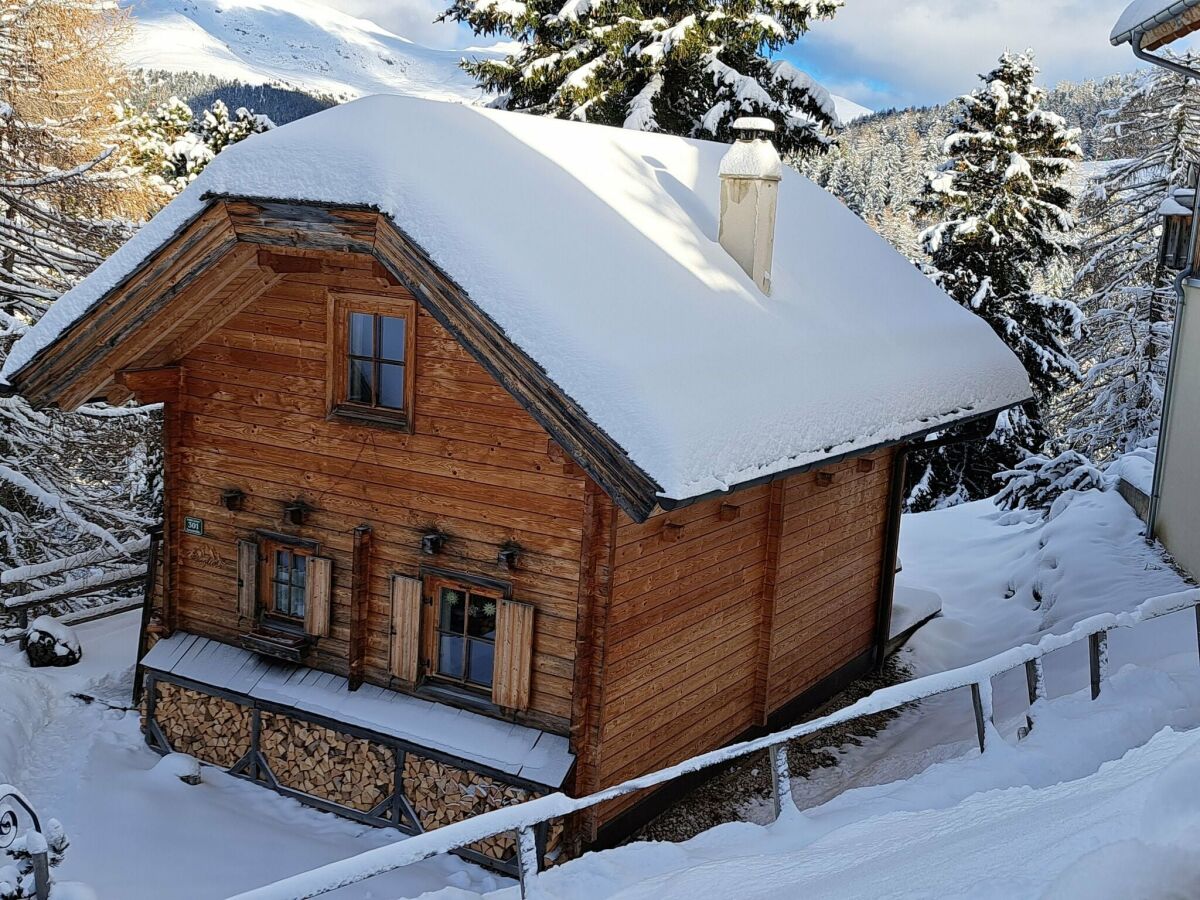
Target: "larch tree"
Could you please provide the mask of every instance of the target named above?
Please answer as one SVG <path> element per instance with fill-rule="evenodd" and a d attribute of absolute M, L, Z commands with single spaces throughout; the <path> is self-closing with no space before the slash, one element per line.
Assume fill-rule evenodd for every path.
<path fill-rule="evenodd" d="M 59 295 L 88 273 L 132 231 L 132 222 L 147 213 L 150 194 L 141 178 L 118 162 L 115 92 L 121 90 L 125 72 L 113 54 L 127 26 L 125 16 L 108 5 L 72 0 L 0 0 L 0 360 Z M 138 537 L 158 517 L 154 424 L 148 411 L 88 406 L 74 414 L 34 410 L 10 391 L 0 391 L 0 571 L 44 561 Z"/>
<path fill-rule="evenodd" d="M 934 280 L 958 302 L 985 320 L 1026 366 L 1037 401 L 1002 414 L 987 441 L 945 448 L 913 462 L 922 464 L 908 502 L 916 510 L 994 495 L 998 488 L 993 476 L 1015 468 L 1028 454 L 1040 451 L 1048 436 L 1040 415 L 1055 393 L 1078 376 L 1079 369 L 1068 347 L 1079 336 L 1082 314 L 1073 302 L 1044 293 L 1043 273 L 1066 258 L 1069 249 L 1066 236 L 1077 224 L 1069 211 L 1074 197 L 1063 182 L 1081 155 L 1078 129 L 1069 128 L 1062 117 L 1043 108 L 1044 92 L 1035 82 L 1038 72 L 1031 52 L 1003 55 L 996 69 L 982 77 L 984 86 L 960 100 L 961 109 L 955 129 L 942 146 L 947 161 L 928 175 L 918 209 L 937 222 L 920 236 Z"/>
<path fill-rule="evenodd" d="M 1099 462 L 1131 450 L 1157 435 L 1161 417 L 1176 297 L 1173 282 L 1183 261 L 1164 252 L 1161 209 L 1172 206 L 1175 191 L 1195 188 L 1196 165 L 1200 162 L 1200 85 L 1159 68 L 1148 71 L 1111 116 L 1105 132 L 1118 148 L 1140 148 L 1137 155 L 1107 166 L 1092 183 L 1081 204 L 1087 238 L 1076 284 L 1087 319 L 1083 338 L 1075 352 L 1086 368 L 1083 383 L 1067 400 L 1068 418 L 1067 439 L 1076 450 Z M 1183 61 L 1196 66 L 1195 57 Z"/>
<path fill-rule="evenodd" d="M 455 0 L 441 18 L 466 23 L 478 34 L 503 36 L 517 43 L 520 49 L 503 60 L 475 60 L 464 64 L 484 88 L 499 95 L 498 107 L 636 129 L 729 142 L 735 139 L 731 124 L 740 116 L 766 116 L 776 124 L 775 142 L 784 154 L 797 154 L 826 146 L 838 119 L 831 96 L 805 73 L 773 55 L 802 36 L 814 20 L 832 18 L 844 0 L 621 0 Z"/>

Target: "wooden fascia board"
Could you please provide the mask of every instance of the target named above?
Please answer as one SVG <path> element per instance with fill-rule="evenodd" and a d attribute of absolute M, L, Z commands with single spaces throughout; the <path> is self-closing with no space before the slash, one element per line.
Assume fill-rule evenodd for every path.
<path fill-rule="evenodd" d="M 1151 51 L 1159 49 L 1200 30 L 1200 6 L 1196 6 L 1185 11 L 1175 18 L 1156 27 L 1146 32 L 1143 41 L 1142 50 Z"/>
<path fill-rule="evenodd" d="M 222 205 L 213 203 L 182 226 L 164 246 L 102 297 L 86 314 L 76 321 L 11 377 L 10 381 L 29 402 L 37 407 L 55 404 L 71 409 L 71 402 L 84 402 L 92 396 L 92 390 L 79 387 L 82 377 L 114 348 L 119 341 L 150 314 L 150 308 L 160 309 L 224 256 L 237 243 Z M 112 372 L 96 381 L 97 386 L 111 380 Z"/>

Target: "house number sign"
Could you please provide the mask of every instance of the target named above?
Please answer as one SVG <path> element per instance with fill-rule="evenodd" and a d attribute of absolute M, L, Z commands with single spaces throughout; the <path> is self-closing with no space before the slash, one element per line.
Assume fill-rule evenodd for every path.
<path fill-rule="evenodd" d="M 204 520 L 196 517 L 185 517 L 184 522 L 184 530 L 186 534 L 196 536 L 202 536 L 204 533 Z"/>

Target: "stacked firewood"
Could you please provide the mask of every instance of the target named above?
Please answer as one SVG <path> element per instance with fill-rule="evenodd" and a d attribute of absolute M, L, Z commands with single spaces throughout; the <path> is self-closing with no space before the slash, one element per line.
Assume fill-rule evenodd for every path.
<path fill-rule="evenodd" d="M 386 747 L 323 727 L 267 712 L 263 712 L 260 738 L 260 750 L 278 781 L 286 787 L 363 812 L 370 812 L 394 793 L 394 753 Z"/>
<path fill-rule="evenodd" d="M 155 719 L 174 751 L 187 754 L 222 768 L 231 768 L 249 752 L 251 743 L 251 710 L 227 700 L 200 693 L 165 682 L 158 682 L 155 709 Z"/>

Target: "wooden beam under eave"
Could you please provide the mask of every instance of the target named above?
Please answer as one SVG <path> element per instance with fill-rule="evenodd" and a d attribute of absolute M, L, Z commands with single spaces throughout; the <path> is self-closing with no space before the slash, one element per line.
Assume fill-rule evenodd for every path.
<path fill-rule="evenodd" d="M 1171 20 L 1162 24 L 1146 33 L 1142 46 L 1144 50 L 1151 51 L 1159 49 L 1200 30 L 1200 7 L 1193 7 Z"/>
<path fill-rule="evenodd" d="M 380 216 L 378 212 L 366 209 L 335 208 L 319 204 L 269 200 L 226 199 L 224 205 L 238 239 L 247 243 L 269 247 L 291 247 L 368 254 L 373 251 Z"/>
<path fill-rule="evenodd" d="M 144 404 L 178 402 L 181 391 L 181 368 L 177 365 L 152 368 L 118 370 L 116 378 L 117 383 L 130 390 L 139 403 Z"/>
<path fill-rule="evenodd" d="M 171 347 L 177 337 L 193 347 L 225 321 L 214 309 L 215 302 L 231 290 L 243 305 L 250 300 L 240 286 L 239 279 L 251 272 L 258 272 L 255 249 L 232 241 L 218 257 L 205 257 L 203 270 L 192 273 L 181 273 L 175 284 L 152 302 L 133 310 L 123 335 L 116 341 L 93 354 L 88 365 L 63 381 L 70 386 L 63 392 L 60 406 L 74 408 L 96 393 L 98 385 L 124 369 L 153 368 L 175 363 L 180 354 L 163 353 L 164 348 Z"/>
<path fill-rule="evenodd" d="M 323 272 L 323 263 L 321 259 L 315 256 L 277 252 L 261 247 L 257 252 L 257 263 L 260 268 L 267 269 L 279 275 L 294 274 L 314 274 Z"/>
<path fill-rule="evenodd" d="M 201 213 L 179 235 L 116 288 L 99 300 L 88 312 L 66 330 L 15 377 L 20 391 L 35 406 L 57 405 L 72 410 L 95 395 L 97 388 L 109 381 L 118 369 L 132 367 L 127 361 L 111 364 L 111 353 L 159 309 L 167 305 L 236 246 L 236 239 L 223 208 L 218 206 Z"/>

